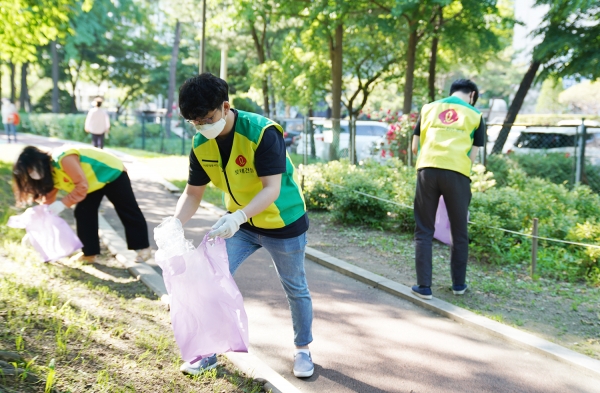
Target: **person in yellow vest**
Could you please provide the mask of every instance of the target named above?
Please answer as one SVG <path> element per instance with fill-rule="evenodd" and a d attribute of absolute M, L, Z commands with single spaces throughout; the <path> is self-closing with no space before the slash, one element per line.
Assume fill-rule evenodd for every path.
<path fill-rule="evenodd" d="M 33 146 L 26 146 L 13 166 L 15 198 L 18 204 L 27 204 L 33 201 L 48 204 L 51 212 L 58 215 L 65 209 L 75 205 L 74 214 L 76 220 L 77 234 L 83 244 L 82 254 L 75 258 L 87 263 L 93 263 L 100 252 L 98 229 L 98 210 L 104 195 L 111 201 L 124 226 L 128 248 L 138 251 L 138 258 L 144 260 L 149 258 L 151 253 L 149 241 L 147 224 L 135 198 L 128 175 L 121 160 L 112 154 L 96 148 L 64 146 L 47 153 Z M 61 200 L 56 200 L 59 189 L 69 193 Z"/>
<path fill-rule="evenodd" d="M 233 109 L 228 101 L 228 83 L 208 72 L 189 79 L 179 89 L 179 105 L 181 115 L 196 127 L 198 133 L 194 136 L 190 159 L 188 183 L 176 206 L 174 217 L 185 224 L 197 210 L 207 185 L 211 182 L 224 192 L 224 200 L 228 213 L 217 221 L 209 235 L 226 239 L 231 274 L 235 272 L 245 259 L 257 250 L 263 247 L 270 253 L 286 295 L 291 312 L 295 346 L 293 372 L 296 377 L 311 377 L 314 367 L 308 345 L 312 342 L 312 302 L 307 283 L 304 265 L 305 248 L 307 243 L 306 234 L 309 224 L 304 199 L 295 168 L 287 153 L 282 127 L 273 121 L 256 114 Z M 217 366 L 217 359 L 214 355 L 200 360 L 184 363 L 180 369 L 185 373 L 195 375 Z"/>
<path fill-rule="evenodd" d="M 414 215 L 416 223 L 415 236 L 415 255 L 417 279 L 417 285 L 412 287 L 412 293 L 424 299 L 432 299 L 432 242 L 435 229 L 435 218 L 440 196 L 443 196 L 447 208 L 452 238 L 451 265 L 452 292 L 456 295 L 463 295 L 467 289 L 466 278 L 468 251 L 468 237 L 467 222 L 468 208 L 471 200 L 470 177 L 471 167 L 478 153 L 478 148 L 484 145 L 485 131 L 485 124 L 481 114 L 474 106 L 479 96 L 478 88 L 471 80 L 459 79 L 451 85 L 449 97 L 424 105 L 413 133 L 412 150 L 416 156 L 417 182 L 414 204 Z"/>

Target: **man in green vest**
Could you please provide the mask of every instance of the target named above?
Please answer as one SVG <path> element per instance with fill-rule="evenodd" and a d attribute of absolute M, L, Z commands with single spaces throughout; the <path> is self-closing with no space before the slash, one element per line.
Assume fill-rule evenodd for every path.
<path fill-rule="evenodd" d="M 443 197 L 447 208 L 452 237 L 451 266 L 452 290 L 455 295 L 463 295 L 467 289 L 466 274 L 468 255 L 468 234 L 467 225 L 468 208 L 471 200 L 470 181 L 471 167 L 478 153 L 478 148 L 484 145 L 485 124 L 480 112 L 474 107 L 479 95 L 477 86 L 471 80 L 459 79 L 452 83 L 449 97 L 424 105 L 414 130 L 412 146 L 413 153 L 418 155 L 416 166 L 418 173 L 414 209 L 414 215 L 416 223 L 415 236 L 415 255 L 417 278 L 417 285 L 412 287 L 412 293 L 424 299 L 432 299 L 432 241 L 435 229 L 435 217 L 441 195 Z"/>
<path fill-rule="evenodd" d="M 209 73 L 205 73 L 189 79 L 179 89 L 179 103 L 181 115 L 199 131 L 194 137 L 191 151 L 188 184 L 177 204 L 175 216 L 183 225 L 191 218 L 198 208 L 209 181 L 223 191 L 225 206 L 229 212 L 214 224 L 210 236 L 226 239 L 230 270 L 233 275 L 243 261 L 255 251 L 263 247 L 270 253 L 290 306 L 293 324 L 295 349 L 293 370 L 295 377 L 309 377 L 315 372 L 308 345 L 312 342 L 312 302 L 306 279 L 304 264 L 306 233 L 309 224 L 304 200 L 295 168 L 287 154 L 282 127 L 271 120 L 256 114 L 233 109 L 228 101 L 228 86 L 225 81 Z M 196 375 L 217 365 L 216 355 L 194 362 L 185 362 L 180 369 L 186 373 Z"/>

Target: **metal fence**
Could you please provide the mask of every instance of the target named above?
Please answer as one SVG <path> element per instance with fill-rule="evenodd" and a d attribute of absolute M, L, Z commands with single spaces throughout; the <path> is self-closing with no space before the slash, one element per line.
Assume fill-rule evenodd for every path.
<path fill-rule="evenodd" d="M 534 125 L 516 124 L 512 126 L 501 152 L 501 156 L 516 163 L 526 171 L 528 175 L 547 178 L 556 183 L 565 183 L 569 185 L 582 183 L 588 185 L 597 192 L 600 192 L 600 126 L 594 122 L 566 122 L 569 124 L 547 125 Z M 503 124 L 488 124 L 487 135 L 484 153 L 480 159 L 487 166 L 489 158 Z"/>
<path fill-rule="evenodd" d="M 177 117 L 171 118 L 170 132 L 167 131 L 167 116 L 162 114 L 143 113 L 137 115 L 135 126 L 129 126 L 130 129 L 134 131 L 134 142 L 127 147 L 165 154 L 176 155 L 188 155 L 191 147 L 192 139 L 196 131 L 192 125 Z"/>
<path fill-rule="evenodd" d="M 503 124 L 487 124 L 486 141 L 477 161 L 485 165 L 492 164 L 499 156 L 510 166 L 517 166 L 524 170 L 528 176 L 545 178 L 556 183 L 564 183 L 568 186 L 581 183 L 589 185 L 595 192 L 600 192 L 600 123 L 575 121 L 556 125 L 513 124 L 500 154 L 489 159 Z M 334 132 L 335 120 L 318 118 L 294 119 L 296 125 L 294 129 L 281 122 L 287 132 L 290 152 L 300 154 L 299 162 L 304 164 L 354 158 L 355 163 L 368 159 L 384 162 L 391 157 L 397 157 L 406 164 L 412 166 L 415 160 L 411 152 L 412 128 L 408 123 L 404 130 L 392 129 L 400 126 L 396 123 L 389 125 L 381 122 L 357 121 L 340 120 L 340 133 Z M 354 157 L 352 157 L 352 141 L 351 132 L 355 135 Z"/>

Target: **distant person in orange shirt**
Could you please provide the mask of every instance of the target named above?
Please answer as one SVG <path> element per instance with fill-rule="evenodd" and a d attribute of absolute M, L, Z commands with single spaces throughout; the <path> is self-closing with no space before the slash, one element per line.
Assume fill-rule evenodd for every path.
<path fill-rule="evenodd" d="M 8 139 L 8 143 L 12 142 L 11 141 L 11 135 L 13 135 L 15 143 L 17 142 L 16 127 L 16 123 L 17 111 L 15 105 L 9 99 L 3 98 L 2 101 L 2 111 L 1 109 L 2 116 L 2 120 Z"/>
<path fill-rule="evenodd" d="M 92 142 L 93 146 L 98 148 L 103 149 L 104 145 L 104 139 L 108 137 L 110 126 L 110 120 L 107 112 L 103 109 L 101 107 L 103 100 L 99 97 L 94 100 L 94 107 L 88 112 L 85 123 L 85 132 L 92 134 Z"/>

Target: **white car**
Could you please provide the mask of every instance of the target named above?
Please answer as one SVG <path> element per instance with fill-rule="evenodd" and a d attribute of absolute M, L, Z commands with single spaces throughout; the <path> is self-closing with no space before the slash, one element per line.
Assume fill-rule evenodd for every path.
<path fill-rule="evenodd" d="M 387 123 L 374 121 L 356 121 L 356 151 L 358 161 L 372 157 L 373 145 L 379 141 L 387 132 L 389 127 Z M 316 156 L 326 161 L 330 160 L 330 147 L 333 142 L 332 120 L 316 120 L 313 121 Z M 349 125 L 347 120 L 342 120 L 340 123 L 341 130 L 338 151 L 338 157 L 343 158 L 349 157 Z M 310 141 L 305 141 L 305 135 L 303 132 L 297 140 L 296 154 L 304 154 L 305 150 L 310 153 L 311 148 Z"/>
<path fill-rule="evenodd" d="M 555 127 L 527 127 L 520 133 L 511 150 L 519 154 L 552 153 L 563 153 L 571 155 L 576 155 L 577 138 L 579 121 L 562 121 Z M 600 123 L 596 122 L 586 121 L 587 130 L 585 154 L 593 165 L 600 165 Z"/>
<path fill-rule="evenodd" d="M 521 132 L 527 128 L 524 126 L 512 126 L 501 152 L 505 154 L 513 150 L 516 142 Z M 487 150 L 487 154 L 491 154 L 495 143 L 502 127 L 501 125 L 492 125 L 487 127 L 487 142 L 486 146 Z"/>

